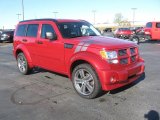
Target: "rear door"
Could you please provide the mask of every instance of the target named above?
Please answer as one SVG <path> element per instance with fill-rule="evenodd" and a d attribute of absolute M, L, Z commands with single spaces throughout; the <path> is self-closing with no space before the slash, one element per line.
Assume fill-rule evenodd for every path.
<path fill-rule="evenodd" d="M 37 23 L 33 23 L 35 24 L 28 24 L 26 34 L 26 38 L 25 36 L 22 40 L 23 43 L 25 43 L 25 45 L 27 48 L 27 49 L 29 52 L 31 56 L 32 60 L 35 65 L 36 61 L 36 55 L 35 57 L 36 51 L 35 52 L 36 48 L 36 45 L 35 47 L 36 43 L 38 34 L 39 24 Z"/>

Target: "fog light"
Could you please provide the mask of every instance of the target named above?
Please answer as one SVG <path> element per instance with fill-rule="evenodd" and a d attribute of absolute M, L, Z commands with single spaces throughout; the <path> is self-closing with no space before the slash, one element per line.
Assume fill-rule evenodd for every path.
<path fill-rule="evenodd" d="M 115 77 L 113 75 L 110 79 L 111 84 L 112 83 L 115 83 L 117 81 Z"/>
<path fill-rule="evenodd" d="M 117 64 L 119 61 L 117 59 L 111 60 L 113 59 L 109 59 L 108 62 L 110 63 Z"/>

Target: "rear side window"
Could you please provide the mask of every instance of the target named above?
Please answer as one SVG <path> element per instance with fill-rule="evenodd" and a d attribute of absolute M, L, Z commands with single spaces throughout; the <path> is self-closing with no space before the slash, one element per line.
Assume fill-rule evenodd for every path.
<path fill-rule="evenodd" d="M 146 25 L 147 28 L 152 28 L 152 23 L 150 22 L 149 21 Z"/>
<path fill-rule="evenodd" d="M 19 25 L 16 32 L 16 36 L 25 36 L 26 30 L 27 25 L 25 24 L 23 25 Z"/>
<path fill-rule="evenodd" d="M 38 24 L 29 24 L 27 29 L 27 33 L 26 36 L 31 37 L 37 37 L 38 29 Z"/>
<path fill-rule="evenodd" d="M 160 28 L 160 23 L 156 23 L 156 28 Z"/>
<path fill-rule="evenodd" d="M 46 38 L 46 32 L 50 32 L 55 33 L 55 32 L 52 26 L 48 24 L 43 24 L 42 27 L 41 34 L 41 38 Z"/>

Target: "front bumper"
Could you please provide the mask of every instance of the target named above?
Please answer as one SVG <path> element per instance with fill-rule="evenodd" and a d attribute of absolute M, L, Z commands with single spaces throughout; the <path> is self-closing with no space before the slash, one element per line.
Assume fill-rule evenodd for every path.
<path fill-rule="evenodd" d="M 115 89 L 126 85 L 129 84 L 134 81 L 138 79 L 144 72 L 145 66 L 144 67 L 144 62 L 141 58 L 141 60 L 133 65 L 123 68 L 122 68 L 119 70 L 99 70 L 99 76 L 102 87 L 103 90 L 107 91 Z"/>

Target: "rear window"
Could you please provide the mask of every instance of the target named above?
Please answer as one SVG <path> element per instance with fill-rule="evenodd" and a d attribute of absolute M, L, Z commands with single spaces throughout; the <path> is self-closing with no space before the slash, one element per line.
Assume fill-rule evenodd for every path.
<path fill-rule="evenodd" d="M 25 36 L 26 30 L 27 25 L 25 24 L 21 25 L 19 25 L 16 32 L 16 36 Z"/>
<path fill-rule="evenodd" d="M 131 30 L 128 28 L 119 28 L 119 30 Z"/>
<path fill-rule="evenodd" d="M 160 23 L 156 23 L 156 28 L 160 28 Z"/>
<path fill-rule="evenodd" d="M 146 24 L 146 28 L 152 28 L 152 24 L 153 23 L 149 22 Z"/>
<path fill-rule="evenodd" d="M 27 30 L 27 32 L 26 36 L 31 37 L 36 37 L 38 32 L 38 24 L 29 24 Z"/>

